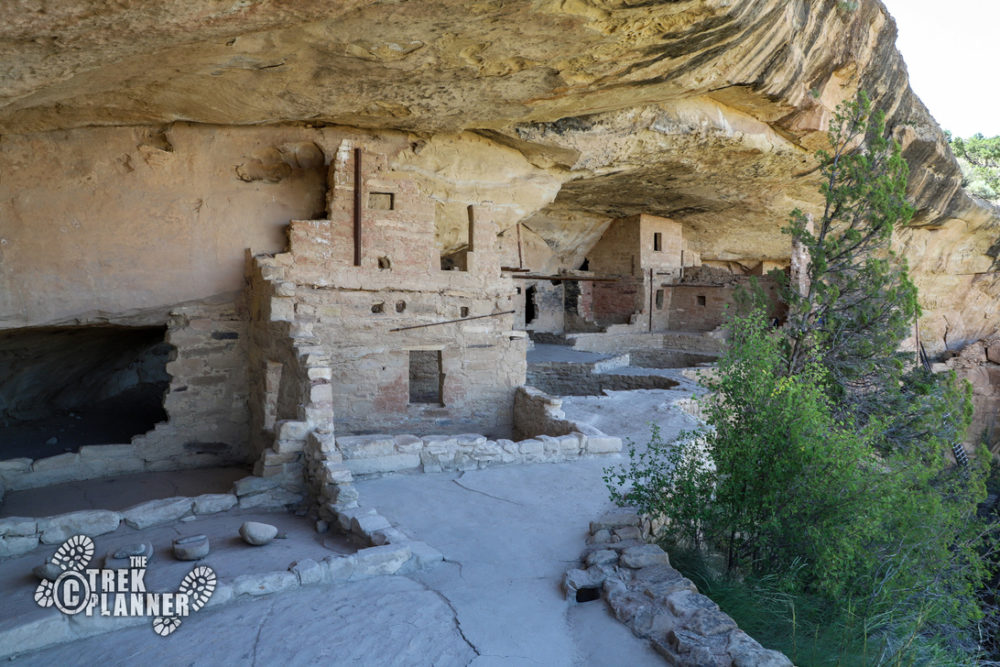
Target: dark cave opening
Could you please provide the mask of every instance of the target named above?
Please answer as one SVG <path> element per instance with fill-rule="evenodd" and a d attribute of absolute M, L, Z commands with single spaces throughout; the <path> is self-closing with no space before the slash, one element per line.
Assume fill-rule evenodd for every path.
<path fill-rule="evenodd" d="M 166 327 L 82 326 L 29 328 L 0 331 L 0 459 L 23 457 L 35 459 L 78 450 L 83 445 L 126 444 L 135 436 L 145 433 L 168 417 L 162 404 L 171 380 L 165 368 L 174 348 L 165 341 Z"/>

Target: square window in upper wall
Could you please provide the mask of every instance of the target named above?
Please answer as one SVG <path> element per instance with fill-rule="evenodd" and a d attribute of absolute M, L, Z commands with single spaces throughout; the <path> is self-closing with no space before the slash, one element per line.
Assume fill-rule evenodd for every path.
<path fill-rule="evenodd" d="M 697 304 L 700 306 L 706 306 L 706 297 L 702 295 L 698 295 L 697 298 Z"/>
<path fill-rule="evenodd" d="M 368 208 L 378 210 L 394 210 L 394 193 L 374 192 L 370 192 L 368 200 Z"/>
<path fill-rule="evenodd" d="M 657 252 L 662 252 L 662 233 L 656 232 L 653 236 L 653 250 Z"/>

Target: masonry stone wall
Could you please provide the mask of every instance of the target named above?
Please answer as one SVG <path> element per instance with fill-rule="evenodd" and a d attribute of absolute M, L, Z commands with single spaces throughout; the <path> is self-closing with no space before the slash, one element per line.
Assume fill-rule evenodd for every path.
<path fill-rule="evenodd" d="M 383 155 L 363 153 L 363 200 L 360 266 L 354 266 L 353 177 L 357 146 L 344 142 L 331 168 L 330 220 L 293 221 L 289 228 L 289 252 L 255 259 L 262 281 L 274 283 L 266 314 L 261 308 L 260 319 L 289 322 L 289 333 L 310 337 L 328 362 L 333 409 L 339 434 L 422 432 L 453 433 L 481 431 L 498 438 L 510 434 L 513 422 L 513 390 L 524 381 L 525 338 L 513 330 L 513 282 L 501 274 L 490 205 L 471 210 L 469 245 L 465 252 L 465 270 L 442 270 L 434 235 L 434 203 L 418 192 L 412 181 L 387 169 Z M 412 401 L 409 389 L 411 352 L 439 352 L 441 402 Z M 262 351 L 254 367 L 261 374 L 269 361 L 287 366 L 280 373 L 288 373 L 288 355 L 276 351 L 269 360 Z M 372 191 L 391 197 L 392 208 L 368 207 Z M 285 403 L 279 390 L 275 410 L 282 413 Z M 261 340 L 257 347 L 262 350 L 273 343 Z M 254 420 L 263 427 L 263 415 Z"/>

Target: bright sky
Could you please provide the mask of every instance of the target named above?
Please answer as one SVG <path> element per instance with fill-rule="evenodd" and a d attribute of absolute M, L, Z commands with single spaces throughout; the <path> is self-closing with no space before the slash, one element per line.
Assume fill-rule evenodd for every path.
<path fill-rule="evenodd" d="M 990 136 L 1000 135 L 1000 82 L 996 77 L 1000 56 L 1000 0 L 882 0 L 896 21 L 899 32 L 897 45 L 908 67 L 911 86 L 927 107 L 940 126 L 958 136 L 967 137 L 977 132 Z"/>

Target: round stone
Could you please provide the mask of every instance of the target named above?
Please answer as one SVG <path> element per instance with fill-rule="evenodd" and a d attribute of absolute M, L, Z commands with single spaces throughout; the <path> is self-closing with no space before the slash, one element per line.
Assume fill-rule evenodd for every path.
<path fill-rule="evenodd" d="M 278 528 L 269 524 L 258 522 L 249 521 L 242 524 L 239 531 L 243 540 L 250 545 L 259 546 L 266 545 L 278 535 Z"/>
<path fill-rule="evenodd" d="M 63 571 L 59 566 L 50 562 L 47 562 L 34 568 L 33 572 L 40 580 L 55 581 Z"/>
<path fill-rule="evenodd" d="M 114 551 L 112 557 L 115 559 L 124 559 L 135 556 L 151 556 L 151 546 L 143 543 L 135 543 L 122 546 Z"/>
<path fill-rule="evenodd" d="M 173 541 L 173 549 L 175 557 L 179 560 L 188 561 L 201 559 L 208 555 L 210 548 L 208 537 L 205 535 L 192 535 L 178 538 Z"/>

